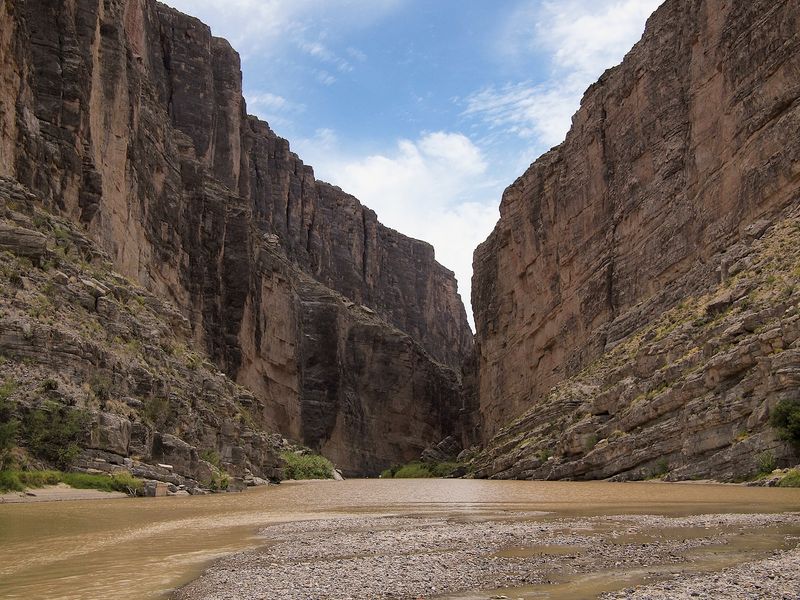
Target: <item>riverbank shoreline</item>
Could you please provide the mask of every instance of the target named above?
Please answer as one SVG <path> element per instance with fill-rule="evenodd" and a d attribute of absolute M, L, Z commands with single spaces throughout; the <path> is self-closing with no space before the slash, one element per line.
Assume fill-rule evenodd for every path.
<path fill-rule="evenodd" d="M 23 491 L 17 491 L 0 493 L 0 504 L 19 504 L 49 502 L 131 498 L 130 495 L 120 492 L 108 492 L 100 490 L 75 488 L 62 484 L 47 486 L 39 488 L 28 488 Z M 634 484 L 665 485 L 669 486 L 684 485 L 700 486 L 705 485 L 713 485 L 739 487 L 751 487 L 753 484 L 721 482 L 711 480 L 697 480 L 675 481 L 649 480 L 647 481 L 625 482 L 614 482 L 621 485 Z M 304 480 L 285 480 L 280 483 L 314 483 L 340 481 L 333 479 L 308 479 Z M 221 492 L 225 493 L 242 493 L 240 492 Z"/>
<path fill-rule="evenodd" d="M 122 492 L 110 492 L 92 489 L 81 489 L 70 487 L 64 483 L 40 488 L 28 489 L 24 491 L 0 494 L 0 504 L 20 504 L 49 502 L 103 500 L 129 498 L 130 496 Z"/>
<path fill-rule="evenodd" d="M 592 582 L 574 580 L 581 572 L 606 582 L 622 569 L 645 579 L 651 570 L 669 578 L 672 569 L 686 570 L 684 552 L 719 551 L 716 542 L 726 538 L 737 562 L 768 558 L 771 551 L 784 549 L 784 529 L 793 528 L 800 536 L 800 490 L 708 485 L 670 485 L 641 483 L 375 479 L 367 480 L 288 482 L 282 485 L 251 488 L 242 493 L 83 502 L 0 504 L 0 587 L 7 598 L 57 598 L 83 600 L 111 597 L 121 600 L 166 599 L 195 585 L 207 585 L 218 598 L 337 598 L 336 592 L 361 590 L 364 580 L 376 588 L 384 582 L 398 600 L 415 592 L 427 598 L 453 590 L 484 589 L 486 584 L 546 586 L 547 594 L 566 585 L 587 585 Z M 252 550 L 254 566 L 270 579 L 262 591 L 236 588 L 250 574 L 239 568 L 241 552 Z M 214 584 L 204 577 L 231 559 L 231 571 Z M 480 600 L 496 594 L 530 600 L 516 589 L 476 596 Z M 625 580 L 607 592 L 650 582 Z M 304 591 L 301 586 L 309 582 L 330 586 Z M 714 570 L 726 566 L 707 554 L 699 557 L 715 561 Z M 562 594 L 562 598 L 597 597 L 593 595 Z M 711 513 L 722 516 L 702 519 L 697 516 Z"/>
<path fill-rule="evenodd" d="M 674 587 L 680 583 L 689 598 L 695 589 L 715 589 L 714 598 L 739 599 L 743 589 L 775 588 L 788 585 L 800 588 L 800 547 L 800 513 L 756 514 L 718 514 L 669 517 L 650 515 L 622 515 L 598 517 L 570 517 L 530 512 L 486 516 L 478 519 L 411 517 L 366 517 L 345 521 L 318 520 L 270 526 L 259 531 L 264 546 L 223 558 L 173 595 L 173 600 L 281 598 L 285 600 L 321 600 L 414 599 L 483 600 L 494 597 L 533 598 L 547 592 L 550 598 L 676 598 Z M 762 567 L 747 567 L 765 562 L 783 570 L 770 580 Z M 731 577 L 738 577 L 744 587 L 737 588 Z"/>

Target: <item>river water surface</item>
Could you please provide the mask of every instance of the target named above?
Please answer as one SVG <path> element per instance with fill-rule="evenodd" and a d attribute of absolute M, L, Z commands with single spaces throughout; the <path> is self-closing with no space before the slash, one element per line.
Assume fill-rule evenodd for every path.
<path fill-rule="evenodd" d="M 391 515 L 444 516 L 462 519 L 491 519 L 523 512 L 541 512 L 563 517 L 600 515 L 647 514 L 678 516 L 715 513 L 774 513 L 800 510 L 800 490 L 753 488 L 725 485 L 583 482 L 537 482 L 461 480 L 353 480 L 342 482 L 289 482 L 237 494 L 143 499 L 124 499 L 0 505 L 0 598 L 128 599 L 167 598 L 175 588 L 198 576 L 216 558 L 266 543 L 257 534 L 260 527 L 276 523 L 313 519 L 346 518 L 356 515 Z M 773 531 L 763 539 L 751 538 L 750 545 L 763 550 L 779 546 Z"/>

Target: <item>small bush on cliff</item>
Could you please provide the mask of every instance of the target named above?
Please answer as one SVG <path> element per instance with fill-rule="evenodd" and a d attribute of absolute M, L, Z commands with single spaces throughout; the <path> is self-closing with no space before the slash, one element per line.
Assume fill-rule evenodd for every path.
<path fill-rule="evenodd" d="M 313 454 L 297 454 L 296 452 L 286 451 L 280 455 L 286 463 L 286 478 L 295 480 L 314 479 L 332 479 L 334 466 L 329 460 L 322 456 Z"/>
<path fill-rule="evenodd" d="M 200 458 L 211 464 L 219 469 L 221 464 L 221 459 L 219 454 L 216 450 L 212 449 L 204 449 L 200 454 Z"/>
<path fill-rule="evenodd" d="M 775 409 L 770 418 L 770 424 L 776 428 L 781 438 L 794 444 L 800 446 L 800 399 L 792 399 L 790 400 L 782 400 L 776 405 Z"/>

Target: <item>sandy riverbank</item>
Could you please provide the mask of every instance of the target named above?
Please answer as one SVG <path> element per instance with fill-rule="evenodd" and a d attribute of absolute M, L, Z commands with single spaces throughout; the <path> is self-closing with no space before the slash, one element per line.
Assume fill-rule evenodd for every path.
<path fill-rule="evenodd" d="M 261 532 L 267 544 L 262 549 L 236 554 L 221 561 L 175 595 L 179 600 L 280 598 L 284 600 L 407 598 L 487 599 L 492 597 L 533 598 L 546 591 L 550 598 L 594 598 L 607 591 L 614 597 L 667 599 L 708 589 L 707 598 L 784 598 L 780 595 L 741 595 L 746 583 L 752 590 L 800 590 L 800 572 L 797 568 L 800 514 L 733 514 L 672 517 L 637 515 L 572 518 L 555 518 L 532 513 L 517 513 L 483 519 L 361 518 L 344 522 L 324 520 L 267 527 Z M 679 582 L 651 583 L 678 575 Z M 752 561 L 756 566 L 734 567 Z M 645 591 L 629 591 L 646 584 Z M 777 579 L 768 578 L 773 569 Z"/>
<path fill-rule="evenodd" d="M 111 492 L 89 489 L 79 489 L 73 488 L 65 484 L 60 484 L 52 486 L 47 486 L 42 488 L 30 489 L 23 492 L 12 492 L 4 494 L 0 494 L 0 504 L 5 503 L 22 503 L 43 502 L 104 499 L 123 498 L 128 497 L 127 494 L 120 492 Z"/>

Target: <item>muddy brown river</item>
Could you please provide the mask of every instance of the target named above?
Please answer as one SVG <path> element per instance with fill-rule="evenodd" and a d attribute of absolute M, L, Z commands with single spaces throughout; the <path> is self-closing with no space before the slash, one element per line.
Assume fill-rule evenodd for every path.
<path fill-rule="evenodd" d="M 752 488 L 720 485 L 643 483 L 482 481 L 476 480 L 353 480 L 342 482 L 290 482 L 237 494 L 147 499 L 122 499 L 0 505 L 0 598 L 126 599 L 168 598 L 176 588 L 195 578 L 215 560 L 235 552 L 268 544 L 268 540 L 258 535 L 259 529 L 267 525 L 297 521 L 392 515 L 477 521 L 540 514 L 542 519 L 620 515 L 654 515 L 677 516 L 728 513 L 783 513 L 800 511 L 800 490 Z M 737 542 L 726 549 L 724 564 L 705 555 L 697 559 L 700 568 L 714 569 L 780 548 L 800 532 L 795 526 L 741 531 Z M 564 586 L 579 586 L 586 598 L 609 587 L 573 580 L 519 591 L 519 597 L 554 598 L 563 597 Z M 666 532 L 656 528 L 638 532 L 636 542 L 646 543 L 648 536 L 689 535 L 691 531 Z M 549 551 L 545 548 L 504 548 L 507 557 Z M 562 547 L 551 549 L 554 554 L 568 552 Z"/>

